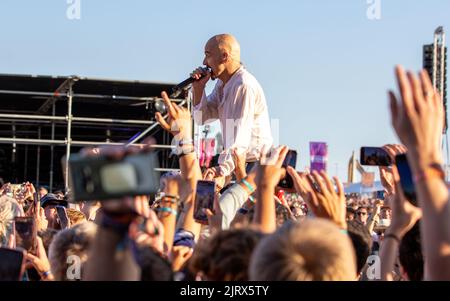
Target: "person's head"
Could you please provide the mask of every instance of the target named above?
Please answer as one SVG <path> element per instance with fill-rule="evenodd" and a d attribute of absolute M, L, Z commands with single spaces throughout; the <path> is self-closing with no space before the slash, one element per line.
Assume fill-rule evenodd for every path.
<path fill-rule="evenodd" d="M 365 226 L 358 222 L 352 221 L 347 222 L 348 230 L 348 235 L 352 242 L 355 251 L 357 263 L 357 270 L 358 274 L 360 274 L 364 266 L 371 251 L 372 242 L 372 238 L 366 226 Z"/>
<path fill-rule="evenodd" d="M 347 222 L 350 221 L 354 220 L 356 213 L 356 211 L 351 207 L 347 207 L 346 212 L 346 220 Z"/>
<path fill-rule="evenodd" d="M 49 259 L 52 273 L 57 281 L 70 280 L 78 280 L 68 278 L 68 273 L 69 263 L 74 261 L 68 261 L 70 255 L 77 256 L 77 260 L 81 263 L 81 279 L 83 276 L 83 266 L 88 258 L 88 250 L 94 240 L 97 227 L 93 222 L 86 222 L 77 225 L 74 227 L 60 231 L 54 238 L 49 249 Z"/>
<path fill-rule="evenodd" d="M 359 207 L 356 212 L 356 219 L 360 222 L 365 225 L 367 221 L 369 213 L 367 209 L 367 207 Z"/>
<path fill-rule="evenodd" d="M 48 193 L 42 198 L 41 199 L 41 206 L 44 210 L 45 216 L 48 222 L 48 224 L 50 228 L 55 227 L 56 223 L 56 206 L 60 205 L 61 206 L 67 207 L 67 201 L 61 200 L 55 195 L 50 193 Z"/>
<path fill-rule="evenodd" d="M 43 198 L 46 194 L 50 193 L 49 192 L 46 186 L 40 186 L 38 190 L 38 192 L 40 196 L 40 198 Z"/>
<path fill-rule="evenodd" d="M 240 46 L 237 40 L 232 35 L 228 34 L 219 34 L 209 39 L 205 46 L 205 57 L 203 61 L 203 64 L 211 68 L 212 72 L 212 76 L 215 78 L 221 78 L 224 73 L 228 73 L 235 69 L 236 67 L 240 66 Z"/>
<path fill-rule="evenodd" d="M 315 219 L 307 219 L 301 222 L 288 222 L 273 234 L 264 238 L 256 248 L 251 258 L 249 272 L 251 281 L 297 281 L 344 280 L 354 280 L 356 275 L 356 263 L 355 254 L 350 239 L 333 223 L 324 219 L 317 218 Z"/>
<path fill-rule="evenodd" d="M 380 213 L 380 218 L 382 219 L 386 219 L 391 220 L 392 216 L 392 211 L 390 207 L 385 207 L 387 206 L 383 207 L 382 206 Z"/>
<path fill-rule="evenodd" d="M 67 210 L 66 208 L 67 215 L 68 217 L 70 222 L 70 226 L 73 227 L 75 225 L 86 221 L 86 217 L 85 216 L 82 212 L 72 208 L 68 208 Z"/>
<path fill-rule="evenodd" d="M 23 213 L 20 207 L 17 202 L 13 199 L 6 196 L 1 196 L 0 199 L 0 246 L 7 246 L 11 236 L 13 233 L 13 222 L 15 217 L 23 215 Z"/>
<path fill-rule="evenodd" d="M 262 237 L 262 233 L 249 229 L 232 229 L 219 232 L 207 240 L 200 242 L 197 246 L 190 261 L 189 268 L 194 274 L 201 275 L 208 281 L 244 281 L 248 280 L 248 266 L 252 252 Z"/>
<path fill-rule="evenodd" d="M 399 258 L 402 270 L 403 270 L 409 280 L 414 281 L 422 281 L 424 273 L 424 259 L 422 253 L 421 245 L 420 222 L 416 222 L 412 229 L 405 234 L 401 241 L 399 249 Z"/>
<path fill-rule="evenodd" d="M 54 193 L 58 198 L 62 200 L 63 198 L 64 200 L 64 196 L 65 196 L 63 191 L 62 190 L 58 190 L 54 192 Z"/>
<path fill-rule="evenodd" d="M 288 209 L 286 207 L 279 203 L 276 203 L 276 220 L 277 228 L 281 227 L 286 221 L 290 220 L 290 217 Z"/>

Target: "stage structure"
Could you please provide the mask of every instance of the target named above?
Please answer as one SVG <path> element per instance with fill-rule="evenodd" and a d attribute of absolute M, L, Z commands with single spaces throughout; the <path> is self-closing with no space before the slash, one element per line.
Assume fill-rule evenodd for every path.
<path fill-rule="evenodd" d="M 144 137 L 153 136 L 157 141 L 155 148 L 158 152 L 160 164 L 158 171 L 178 170 L 178 158 L 171 154 L 171 136 L 160 128 L 154 118 L 155 106 L 161 103 L 160 92 L 165 91 L 170 92 L 174 84 L 136 81 L 129 81 L 87 78 L 75 76 L 63 77 L 0 74 L 0 149 L 0 176 L 5 182 L 20 183 L 27 180 L 39 185 L 49 186 L 50 190 L 67 188 L 68 184 L 63 175 L 68 171 L 62 169 L 62 159 L 68 160 L 70 154 L 78 151 L 83 147 L 90 146 L 140 144 Z M 189 103 L 185 97 L 186 93 L 172 100 L 189 108 Z"/>
<path fill-rule="evenodd" d="M 436 90 L 440 93 L 445 109 L 445 124 L 443 132 L 445 134 L 448 128 L 447 113 L 447 70 L 446 66 L 447 58 L 447 48 L 445 45 L 445 33 L 442 26 L 436 29 L 434 35 L 434 40 L 433 44 L 423 45 L 423 67 L 428 73 Z"/>

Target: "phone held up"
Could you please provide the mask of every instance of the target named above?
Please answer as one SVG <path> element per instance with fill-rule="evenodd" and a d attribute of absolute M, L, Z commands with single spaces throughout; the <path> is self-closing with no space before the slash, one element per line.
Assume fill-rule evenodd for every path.
<path fill-rule="evenodd" d="M 390 166 L 392 163 L 389 155 L 383 148 L 377 147 L 361 147 L 360 154 L 360 161 L 361 165 L 378 166 Z"/>
<path fill-rule="evenodd" d="M 214 181 L 210 181 L 199 180 L 197 183 L 196 193 L 194 207 L 194 219 L 198 222 L 204 224 L 208 224 L 208 218 L 205 212 L 204 214 L 204 209 L 210 209 L 212 212 L 214 205 L 214 201 L 215 195 L 216 185 Z"/>

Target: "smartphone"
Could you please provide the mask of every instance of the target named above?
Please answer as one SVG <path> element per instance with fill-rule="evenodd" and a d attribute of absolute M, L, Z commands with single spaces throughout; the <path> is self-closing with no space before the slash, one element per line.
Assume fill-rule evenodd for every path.
<path fill-rule="evenodd" d="M 66 210 L 66 208 L 62 206 L 56 206 L 56 209 L 61 229 L 66 229 L 70 226 L 69 221 Z"/>
<path fill-rule="evenodd" d="M 400 176 L 400 181 L 401 187 L 405 196 L 413 205 L 417 206 L 417 200 L 414 182 L 412 176 L 412 172 L 409 165 L 406 154 L 400 154 L 395 157 L 396 162 L 396 166 Z"/>
<path fill-rule="evenodd" d="M 23 250 L 19 250 L 6 248 L 0 248 L 0 281 L 22 281 L 22 276 L 25 270 L 25 253 Z"/>
<path fill-rule="evenodd" d="M 120 160 L 114 160 L 103 156 L 91 157 L 83 157 L 77 154 L 70 157 L 69 164 L 69 179 L 71 190 L 71 196 L 74 201 L 106 200 L 119 199 L 126 196 L 149 195 L 156 193 L 159 187 L 159 172 L 154 170 L 158 165 L 158 158 L 156 152 L 129 155 Z"/>
<path fill-rule="evenodd" d="M 34 217 L 14 217 L 14 225 L 16 242 L 16 246 L 24 249 L 28 252 L 34 253 L 36 243 L 36 239 L 37 231 Z"/>
<path fill-rule="evenodd" d="M 208 209 L 213 210 L 215 194 L 216 185 L 214 181 L 210 181 L 198 180 L 197 183 L 196 194 L 194 206 L 194 219 L 198 222 L 203 224 L 207 224 L 208 220 L 207 215 L 203 211 L 204 208 Z"/>
<path fill-rule="evenodd" d="M 384 200 L 385 199 L 384 192 L 385 191 L 376 191 L 376 196 L 375 194 L 376 199 Z"/>
<path fill-rule="evenodd" d="M 297 156 L 297 151 L 295 150 L 289 150 L 282 165 L 282 167 L 286 168 L 288 166 L 292 166 L 290 167 L 296 168 Z M 291 176 L 286 172 L 286 175 L 278 184 L 279 187 L 287 189 L 293 189 L 294 187 L 293 180 Z"/>
<path fill-rule="evenodd" d="M 360 161 L 361 165 L 378 166 L 388 166 L 392 165 L 392 163 L 389 155 L 383 148 L 377 147 L 361 147 L 360 154 Z"/>

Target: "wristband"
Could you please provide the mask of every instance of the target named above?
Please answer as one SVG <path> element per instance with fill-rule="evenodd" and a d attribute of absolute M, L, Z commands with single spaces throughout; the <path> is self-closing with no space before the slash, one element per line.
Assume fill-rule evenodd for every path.
<path fill-rule="evenodd" d="M 249 182 L 244 178 L 244 179 L 241 180 L 241 181 L 250 191 L 250 193 L 253 193 L 255 190 Z"/>
<path fill-rule="evenodd" d="M 253 196 L 249 195 L 248 199 L 249 199 L 251 203 L 255 204 L 255 201 Z"/>
<path fill-rule="evenodd" d="M 168 207 L 161 207 L 157 210 L 159 211 L 166 212 L 173 214 L 176 217 L 178 214 L 176 210 Z"/>
<path fill-rule="evenodd" d="M 48 276 L 52 274 L 51 271 L 52 270 L 47 270 L 49 271 L 46 271 L 41 274 L 41 278 L 48 278 Z"/>
<path fill-rule="evenodd" d="M 445 180 L 445 173 L 442 168 L 439 164 L 434 164 L 432 165 L 431 165 L 427 168 L 417 173 L 414 178 L 414 182 L 417 183 L 423 180 L 434 178 L 440 178 L 441 180 Z"/>

